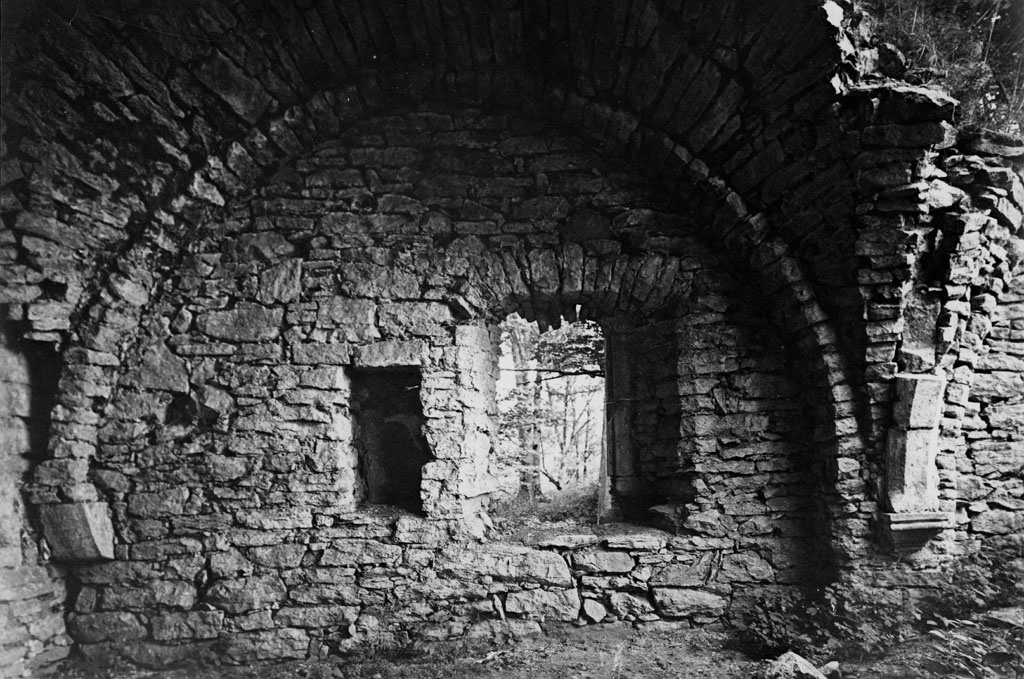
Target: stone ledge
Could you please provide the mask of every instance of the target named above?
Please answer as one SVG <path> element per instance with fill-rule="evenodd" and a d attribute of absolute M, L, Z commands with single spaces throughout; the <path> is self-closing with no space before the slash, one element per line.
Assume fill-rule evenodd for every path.
<path fill-rule="evenodd" d="M 940 532 L 953 526 L 952 517 L 949 513 L 941 512 L 914 512 L 912 513 L 882 513 L 880 517 L 880 525 L 883 541 L 896 553 L 900 555 L 909 554 L 920 550 L 934 537 Z"/>

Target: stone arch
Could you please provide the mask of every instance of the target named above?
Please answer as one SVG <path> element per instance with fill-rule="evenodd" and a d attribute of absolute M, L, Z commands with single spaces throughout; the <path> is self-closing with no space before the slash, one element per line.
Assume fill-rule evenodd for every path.
<path fill-rule="evenodd" d="M 313 142 L 317 134 L 328 134 L 370 112 L 390 110 L 438 96 L 475 100 L 535 112 L 552 102 L 560 102 L 561 124 L 572 125 L 580 115 L 606 121 L 589 129 L 612 131 L 610 150 L 634 157 L 653 144 L 667 157 L 653 174 L 659 182 L 692 197 L 693 219 L 709 237 L 750 265 L 763 288 L 775 301 L 776 318 L 796 345 L 816 357 L 817 364 L 807 370 L 807 381 L 826 404 L 818 415 L 820 444 L 824 449 L 824 475 L 835 476 L 838 463 L 845 466 L 844 476 L 857 486 L 853 460 L 837 463 L 835 450 L 856 438 L 857 428 L 848 404 L 853 399 L 836 335 L 815 300 L 813 287 L 805 281 L 801 266 L 780 239 L 765 239 L 765 217 L 749 213 L 741 197 L 685 148 L 647 127 L 628 113 L 540 84 L 517 72 L 496 72 L 489 68 L 461 75 L 428 69 L 417 72 L 400 71 L 367 78 L 333 93 L 319 93 L 304 106 L 290 107 L 266 125 L 271 129 L 289 129 L 304 121 L 305 136 L 293 135 L 296 145 L 289 147 L 292 154 Z M 211 157 L 187 184 L 187 190 L 171 202 L 177 214 L 166 213 L 140 232 L 120 265 L 120 271 L 111 276 L 95 307 L 85 313 L 81 344 L 88 352 L 71 351 L 68 356 L 86 363 L 84 367 L 67 370 L 66 398 L 76 399 L 75 378 L 88 382 L 79 387 L 93 391 L 94 400 L 110 392 L 119 361 L 109 358 L 124 350 L 93 353 L 103 338 L 124 337 L 125 330 L 135 327 L 159 279 L 150 273 L 157 261 L 174 262 L 176 248 L 169 233 L 182 225 L 205 222 L 246 189 L 230 169 L 242 167 L 237 143 L 230 145 L 221 157 Z M 66 480 L 60 496 L 76 502 L 94 502 L 95 494 L 86 479 L 87 466 Z M 75 446 L 83 451 L 90 444 L 80 436 L 82 423 L 72 414 L 66 417 L 76 436 L 69 442 L 57 433 L 52 448 Z M 855 496 L 852 487 L 823 493 L 822 503 L 828 507 L 840 508 Z M 46 469 L 67 467 L 61 453 Z M 838 409 L 847 408 L 846 419 L 834 417 Z M 254 165 L 249 183 L 259 180 Z M 287 158 L 284 148 L 276 150 L 277 157 Z M 39 498 L 57 499 L 43 490 Z M 832 487 L 836 478 L 829 478 L 824 487 Z M 410 87 L 414 83 L 431 83 L 426 87 Z M 320 119 L 309 114 L 310 108 L 319 112 Z M 841 545 L 833 539 L 833 551 Z"/>
<path fill-rule="evenodd" d="M 825 478 L 818 491 L 831 520 L 833 552 L 842 559 L 862 551 L 867 530 L 856 504 L 863 491 L 862 424 L 854 417 L 860 404 L 854 388 L 860 358 L 843 333 L 860 307 L 819 293 L 849 283 L 844 247 L 830 247 L 831 235 L 845 243 L 843 217 L 806 216 L 798 207 L 845 178 L 841 161 L 802 158 L 842 129 L 828 108 L 835 97 L 843 45 L 832 3 L 795 2 L 754 9 L 736 3 L 678 12 L 641 2 L 608 7 L 630 27 L 620 35 L 596 20 L 601 12 L 527 2 L 525 13 L 502 9 L 482 13 L 469 6 L 445 3 L 427 12 L 434 31 L 385 9 L 338 21 L 350 37 L 317 29 L 327 14 L 348 11 L 325 2 L 305 12 L 283 2 L 273 16 L 302 16 L 300 24 L 277 23 L 250 9 L 212 4 L 193 20 L 169 11 L 167 19 L 147 17 L 141 30 L 108 18 L 43 10 L 56 25 L 39 33 L 46 46 L 64 40 L 89 58 L 78 60 L 62 47 L 23 66 L 13 80 L 17 102 L 11 128 L 21 157 L 39 161 L 17 187 L 24 204 L 18 234 L 68 234 L 70 244 L 91 226 L 97 234 L 85 244 L 118 254 L 110 277 L 82 275 L 73 300 L 51 305 L 28 293 L 28 305 L 40 304 L 73 323 L 51 445 L 55 458 L 46 469 L 57 482 L 36 487 L 39 502 L 91 503 L 97 499 L 87 463 L 99 428 L 94 411 L 103 407 L 133 346 L 129 340 L 166 277 L 150 275 L 178 260 L 186 239 L 292 157 L 372 110 L 384 110 L 420 99 L 453 98 L 545 115 L 608 145 L 608 151 L 639 163 L 670 192 L 691 197 L 694 218 L 713 240 L 750 268 L 791 343 L 810 356 L 805 372 L 808 398 L 818 405 L 815 435 Z M 529 44 L 569 44 L 552 64 L 531 64 Z M 98 120 L 104 121 L 98 155 L 83 166 L 83 139 Z M 186 30 L 209 40 L 183 46 L 146 35 Z M 260 25 L 275 38 L 262 46 L 250 32 L 224 28 L 239 20 Z M 155 130 L 161 148 L 156 166 L 136 145 Z M 580 44 L 578 25 L 601 27 L 593 45 Z M 83 101 L 99 102 L 88 110 L 60 88 L 73 80 Z M 146 191 L 125 178 L 171 177 Z M 806 40 L 784 42 L 773 37 L 775 29 L 804 34 Z M 37 202 L 56 184 L 59 208 Z M 723 48 L 703 39 L 717 25 Z M 71 113 L 58 121 L 41 112 L 63 108 Z M 703 85 L 691 103 L 682 94 L 696 83 Z M 218 42 L 231 32 L 242 34 L 231 46 Z M 320 57 L 338 66 L 325 78 Z M 66 251 L 44 263 L 54 270 Z M 350 19 L 367 30 L 355 36 Z M 412 41 L 395 39 L 407 29 Z"/>

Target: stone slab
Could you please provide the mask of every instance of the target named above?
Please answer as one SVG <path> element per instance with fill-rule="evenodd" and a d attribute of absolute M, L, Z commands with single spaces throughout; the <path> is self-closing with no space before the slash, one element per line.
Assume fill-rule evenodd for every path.
<path fill-rule="evenodd" d="M 924 429 L 937 427 L 941 417 L 945 387 L 945 379 L 941 376 L 922 374 L 910 374 L 904 373 L 895 375 L 896 395 L 897 399 L 894 408 L 894 421 L 901 429 Z"/>
<path fill-rule="evenodd" d="M 43 526 L 43 532 L 49 545 L 53 559 L 59 561 L 83 561 L 110 560 L 114 558 L 113 541 L 113 529 L 106 503 L 98 502 L 44 505 L 40 507 L 40 515 Z"/>

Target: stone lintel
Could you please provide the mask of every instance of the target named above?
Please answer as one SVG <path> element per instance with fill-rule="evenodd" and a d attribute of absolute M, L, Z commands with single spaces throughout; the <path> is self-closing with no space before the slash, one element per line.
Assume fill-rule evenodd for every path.
<path fill-rule="evenodd" d="M 894 422 L 897 427 L 903 429 L 929 429 L 938 427 L 941 417 L 945 387 L 945 377 L 937 375 L 902 373 L 895 376 L 896 392 L 896 402 L 894 408 Z"/>
<path fill-rule="evenodd" d="M 84 502 L 80 503 L 41 505 L 40 512 L 44 535 L 49 545 L 53 559 L 59 561 L 85 561 L 110 560 L 114 558 L 113 541 L 113 530 L 107 504 L 103 502 Z"/>

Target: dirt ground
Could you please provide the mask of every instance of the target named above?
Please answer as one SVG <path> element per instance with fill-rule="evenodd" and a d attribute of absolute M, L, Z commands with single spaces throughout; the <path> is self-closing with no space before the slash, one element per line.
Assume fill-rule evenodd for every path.
<path fill-rule="evenodd" d="M 760 676 L 766 663 L 746 656 L 736 633 L 719 629 L 635 629 L 624 624 L 551 629 L 547 636 L 504 646 L 438 643 L 381 655 L 361 655 L 317 661 L 302 661 L 241 667 L 227 666 L 190 667 L 161 671 L 89 667 L 69 661 L 55 676 L 70 679 L 499 679 L 750 679 Z M 929 676 L 919 670 L 920 653 L 912 652 L 878 661 L 868 658 L 840 665 L 842 679 L 884 679 L 890 677 L 911 678 Z"/>

